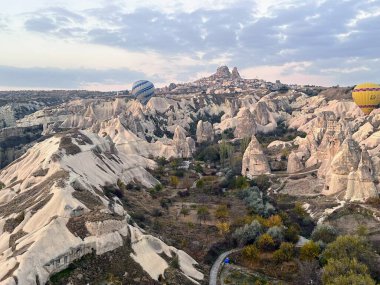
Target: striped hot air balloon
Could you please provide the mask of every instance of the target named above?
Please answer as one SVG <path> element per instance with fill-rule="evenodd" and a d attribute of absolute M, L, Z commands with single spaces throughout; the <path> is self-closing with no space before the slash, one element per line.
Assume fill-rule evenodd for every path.
<path fill-rule="evenodd" d="M 153 97 L 155 92 L 155 88 L 152 82 L 145 80 L 139 80 L 134 83 L 132 87 L 132 94 L 135 98 L 137 100 L 143 104 L 147 104 L 147 103 L 151 97 Z"/>
<path fill-rule="evenodd" d="M 364 83 L 356 86 L 352 92 L 352 96 L 354 101 L 359 107 L 363 112 L 363 113 L 367 115 L 371 113 L 374 109 L 379 107 L 380 101 L 380 85 L 373 83 Z"/>

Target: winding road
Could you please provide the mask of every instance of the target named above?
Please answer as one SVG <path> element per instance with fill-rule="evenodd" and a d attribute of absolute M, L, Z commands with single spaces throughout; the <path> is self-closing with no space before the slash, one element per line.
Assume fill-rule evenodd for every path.
<path fill-rule="evenodd" d="M 232 253 L 242 250 L 239 248 L 231 250 L 230 250 L 221 254 L 214 263 L 211 269 L 210 274 L 209 285 L 217 285 L 218 277 L 219 273 L 222 263 L 226 257 Z"/>

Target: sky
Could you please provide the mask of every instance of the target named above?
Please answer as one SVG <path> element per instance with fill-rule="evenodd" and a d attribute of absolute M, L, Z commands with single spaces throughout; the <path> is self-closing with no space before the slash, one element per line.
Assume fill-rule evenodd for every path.
<path fill-rule="evenodd" d="M 237 66 L 241 75 L 246 78 L 258 78 L 270 81 L 280 80 L 285 83 L 350 86 L 367 81 L 380 83 L 380 0 L 181 0 L 0 0 L 0 90 L 31 89 L 83 89 L 109 91 L 127 89 L 137 79 L 149 79 L 157 86 L 164 86 L 172 82 L 188 82 L 213 73 L 219 65 Z"/>

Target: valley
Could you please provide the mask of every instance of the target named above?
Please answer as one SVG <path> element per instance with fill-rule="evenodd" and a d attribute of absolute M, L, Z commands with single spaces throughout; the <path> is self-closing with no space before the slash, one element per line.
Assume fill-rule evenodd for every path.
<path fill-rule="evenodd" d="M 173 84 L 158 90 L 145 106 L 134 99 L 127 93 L 76 92 L 72 91 L 35 94 L 7 94 L 0 117 L 3 127 L 0 132 L 0 285 L 34 284 L 311 284 L 338 284 L 329 282 L 343 276 L 345 267 L 355 268 L 357 284 L 375 284 L 380 281 L 380 197 L 380 112 L 378 108 L 366 117 L 351 99 L 351 88 L 288 85 L 241 77 L 238 70 L 222 66 L 212 75 L 192 82 Z M 220 255 L 229 251 L 230 264 L 223 265 L 210 276 L 211 268 Z M 28 99 L 25 106 L 16 105 L 12 100 Z"/>

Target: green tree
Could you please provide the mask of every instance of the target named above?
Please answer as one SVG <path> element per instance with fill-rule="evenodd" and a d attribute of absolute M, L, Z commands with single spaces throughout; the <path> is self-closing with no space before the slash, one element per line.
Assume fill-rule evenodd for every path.
<path fill-rule="evenodd" d="M 200 223 L 204 222 L 209 219 L 210 215 L 208 208 L 205 206 L 200 206 L 197 210 L 197 215 L 198 219 L 200 222 Z"/>
<path fill-rule="evenodd" d="M 342 259 L 347 258 L 352 259 L 356 259 L 360 262 L 365 264 L 371 269 L 374 265 L 374 255 L 373 250 L 367 240 L 362 237 L 356 236 L 347 235 L 343 236 L 339 236 L 333 243 L 328 244 L 322 256 L 324 260 L 335 259 Z"/>
<path fill-rule="evenodd" d="M 274 252 L 273 257 L 274 260 L 278 263 L 279 263 L 292 260 L 295 254 L 295 246 L 291 243 L 287 242 L 283 242 L 282 244 L 281 242 L 280 248 Z"/>
<path fill-rule="evenodd" d="M 271 236 L 269 234 L 265 233 L 258 238 L 257 243 L 258 248 L 259 248 L 264 251 L 270 251 L 274 249 L 275 247 L 275 242 Z"/>
<path fill-rule="evenodd" d="M 358 285 L 375 285 L 375 281 L 371 277 L 369 273 L 368 267 L 364 264 L 359 262 L 357 259 L 344 258 L 342 259 L 329 259 L 327 265 L 323 269 L 322 280 L 324 284 L 335 285 L 349 285 L 353 284 Z"/>
<path fill-rule="evenodd" d="M 297 243 L 299 239 L 300 232 L 300 228 L 298 224 L 291 224 L 285 229 L 284 236 L 285 240 L 292 243 Z"/>
<path fill-rule="evenodd" d="M 302 246 L 300 250 L 300 256 L 301 260 L 305 260 L 310 261 L 315 259 L 319 256 L 320 252 L 320 248 L 315 242 L 311 241 L 309 241 Z"/>
<path fill-rule="evenodd" d="M 250 263 L 257 261 L 258 257 L 259 257 L 259 253 L 260 253 L 258 248 L 254 245 L 246 245 L 242 250 L 243 257 L 247 259 Z"/>
<path fill-rule="evenodd" d="M 318 225 L 313 231 L 311 235 L 311 239 L 316 242 L 319 241 L 321 241 L 327 244 L 332 242 L 337 238 L 338 234 L 336 230 L 336 229 L 331 226 L 321 224 L 323 225 Z"/>
<path fill-rule="evenodd" d="M 248 146 L 251 140 L 251 137 L 246 137 L 241 140 L 240 149 L 240 150 L 243 155 Z"/>

